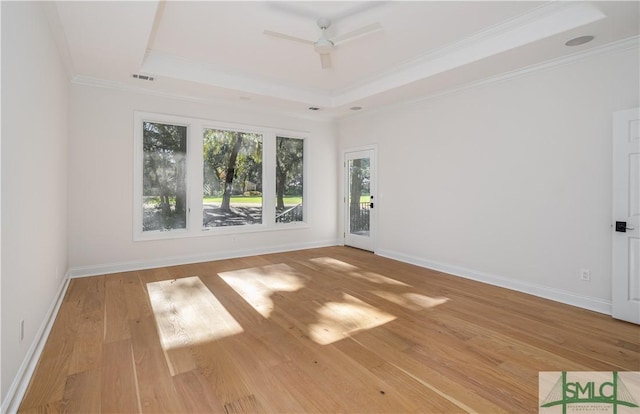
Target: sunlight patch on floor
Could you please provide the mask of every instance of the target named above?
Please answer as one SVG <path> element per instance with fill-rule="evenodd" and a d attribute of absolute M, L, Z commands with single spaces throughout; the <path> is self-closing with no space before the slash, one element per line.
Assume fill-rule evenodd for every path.
<path fill-rule="evenodd" d="M 364 280 L 370 282 L 378 284 L 384 284 L 410 287 L 412 286 L 403 282 L 372 272 L 350 272 L 346 275 L 356 278 Z"/>
<path fill-rule="evenodd" d="M 231 287 L 250 305 L 265 318 L 268 318 L 273 310 L 274 306 L 271 296 L 276 292 L 294 292 L 304 287 L 306 279 L 299 274 L 295 269 L 288 265 L 284 264 L 275 264 L 261 267 L 237 270 L 220 273 L 217 275 L 221 278 Z"/>
<path fill-rule="evenodd" d="M 316 342 L 323 345 L 330 344 L 345 338 L 359 331 L 370 329 L 384 324 L 396 319 L 396 317 L 380 310 L 348 294 L 343 294 L 343 302 L 329 302 L 324 304 L 317 310 L 318 322 L 309 326 L 309 336 Z"/>
<path fill-rule="evenodd" d="M 360 279 L 371 283 L 404 286 L 411 287 L 408 284 L 376 273 L 359 271 L 359 268 L 348 263 L 329 257 L 322 257 L 318 258 L 310 259 L 311 262 L 321 266 L 330 268 L 332 270 L 343 273 L 348 276 Z"/>
<path fill-rule="evenodd" d="M 358 267 L 334 258 L 328 257 L 320 257 L 318 258 L 310 259 L 310 262 L 327 267 L 331 268 L 332 270 L 341 271 L 353 271 L 358 270 Z"/>
<path fill-rule="evenodd" d="M 243 332 L 243 328 L 239 324 L 197 276 L 147 283 L 147 289 L 163 349 L 167 351 L 178 348 L 216 340 Z"/>
<path fill-rule="evenodd" d="M 405 308 L 417 311 L 434 307 L 445 303 L 449 301 L 449 298 L 443 297 L 437 297 L 433 298 L 428 296 L 415 293 L 401 293 L 401 294 L 384 291 L 370 291 L 375 295 Z"/>

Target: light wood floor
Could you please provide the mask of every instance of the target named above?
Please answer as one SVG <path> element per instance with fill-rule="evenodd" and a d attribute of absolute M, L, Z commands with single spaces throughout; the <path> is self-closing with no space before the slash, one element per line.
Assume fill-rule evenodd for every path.
<path fill-rule="evenodd" d="M 344 247 L 334 247 L 132 272 L 72 280 L 22 405 L 20 412 L 132 413 L 137 412 L 267 413 L 346 412 L 357 413 L 538 412 L 538 371 L 640 371 L 640 328 L 600 314 L 382 258 L 369 253 Z"/>

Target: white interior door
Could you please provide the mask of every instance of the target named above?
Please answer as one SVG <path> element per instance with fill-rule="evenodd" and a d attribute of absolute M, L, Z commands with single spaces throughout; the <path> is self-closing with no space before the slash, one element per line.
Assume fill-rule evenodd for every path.
<path fill-rule="evenodd" d="M 639 108 L 614 113 L 613 148 L 613 208 L 612 275 L 612 317 L 640 324 L 640 108 Z"/>
<path fill-rule="evenodd" d="M 370 251 L 375 251 L 375 209 L 377 200 L 375 198 L 375 151 L 371 149 L 357 151 L 345 152 L 344 164 L 345 168 L 345 194 L 344 198 L 345 210 L 345 218 L 344 241 L 346 245 Z"/>

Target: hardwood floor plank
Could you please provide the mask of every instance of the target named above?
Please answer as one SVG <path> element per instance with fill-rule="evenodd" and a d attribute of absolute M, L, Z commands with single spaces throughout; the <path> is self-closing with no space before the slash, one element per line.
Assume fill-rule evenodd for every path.
<path fill-rule="evenodd" d="M 337 246 L 137 271 L 72 280 L 19 410 L 23 412 L 266 413 L 338 413 L 342 412 L 427 413 L 525 413 L 538 411 L 538 372 L 543 371 L 585 371 L 640 370 L 640 327 L 585 310 L 399 262 L 354 249 Z"/>
<path fill-rule="evenodd" d="M 421 365 L 436 366 L 438 373 L 449 378 L 463 379 L 467 389 L 475 391 L 481 397 L 507 410 L 512 410 L 518 412 L 526 412 L 536 406 L 537 396 L 537 384 L 521 384 L 506 378 L 498 363 L 494 361 L 487 361 L 472 352 L 465 353 L 458 349 L 444 346 L 439 349 L 434 349 L 422 344 L 416 346 L 405 352 L 409 357 Z M 517 396 L 523 396 L 522 400 Z"/>
<path fill-rule="evenodd" d="M 101 377 L 101 372 L 98 370 L 89 370 L 68 376 L 65 388 L 63 400 L 63 412 L 72 413 L 100 413 Z"/>
<path fill-rule="evenodd" d="M 448 376 L 440 372 L 441 366 L 426 364 L 414 355 L 406 351 L 399 352 L 377 337 L 370 331 L 364 331 L 353 337 L 356 342 L 372 352 L 380 354 L 393 366 L 420 382 L 428 388 L 459 406 L 464 407 L 471 407 L 471 411 L 482 413 L 492 413 L 509 412 L 480 395 L 474 389 L 469 389 L 466 376 L 460 377 Z"/>
<path fill-rule="evenodd" d="M 196 370 L 185 372 L 174 376 L 172 380 L 175 386 L 177 392 L 181 397 L 186 412 L 195 413 L 225 413 L 224 406 L 216 396 L 205 377 Z"/>
<path fill-rule="evenodd" d="M 398 402 L 392 397 L 383 398 L 378 394 L 379 380 L 355 361 L 337 352 L 333 351 L 331 346 L 318 344 L 312 341 L 308 336 L 298 333 L 294 330 L 289 330 L 289 338 L 286 344 L 287 354 L 291 357 L 291 361 L 279 366 L 279 368 L 301 378 L 301 384 L 309 383 L 308 379 L 303 381 L 302 378 L 313 378 L 318 384 L 312 387 L 327 395 L 333 396 L 347 412 L 359 411 L 358 407 L 367 406 L 372 407 L 375 400 L 375 408 L 369 408 L 375 412 L 394 412 L 398 410 Z"/>
<path fill-rule="evenodd" d="M 138 272 L 128 272 L 122 274 L 127 312 L 127 319 L 129 322 L 137 319 L 152 316 L 152 311 L 146 290 L 143 286 Z"/>
<path fill-rule="evenodd" d="M 20 413 L 31 414 L 55 414 L 63 412 L 63 405 L 62 401 L 56 401 L 50 403 L 34 407 L 24 408 L 21 407 L 19 411 Z"/>
<path fill-rule="evenodd" d="M 101 392 L 100 399 L 102 413 L 133 413 L 141 411 L 141 404 L 139 400 L 137 380 L 133 356 L 133 350 L 130 338 L 120 341 L 112 342 L 105 344 L 102 363 Z"/>
<path fill-rule="evenodd" d="M 472 324 L 479 324 L 493 331 L 501 332 L 507 336 L 519 338 L 524 342 L 531 344 L 539 348 L 545 349 L 558 355 L 578 362 L 595 370 L 605 371 L 615 369 L 637 369 L 639 363 L 637 357 L 627 350 L 619 348 L 613 353 L 608 346 L 600 348 L 596 345 L 591 344 L 591 338 L 584 335 L 580 336 L 568 329 L 555 328 L 549 332 L 544 332 L 547 327 L 543 325 L 532 324 L 528 322 L 509 320 L 508 314 L 500 310 L 492 310 L 492 316 L 487 317 L 482 311 L 491 308 L 487 306 L 477 305 L 476 314 L 471 313 L 471 304 L 462 304 L 459 306 L 451 309 L 451 313 Z M 617 325 L 617 321 L 610 320 L 610 325 Z M 536 326 L 543 331 L 536 330 Z M 580 341 L 586 341 L 587 345 Z"/>
<path fill-rule="evenodd" d="M 322 376 L 311 376 L 303 371 L 294 362 L 290 361 L 272 368 L 271 371 L 275 377 L 279 378 L 286 379 L 285 385 L 287 390 L 297 402 L 305 408 L 303 412 L 318 413 L 340 413 L 349 412 L 348 406 L 353 406 L 352 402 L 340 402 L 340 393 L 332 393 L 327 391 Z"/>
<path fill-rule="evenodd" d="M 273 368 L 284 362 L 291 361 L 287 358 L 279 357 L 274 358 L 274 352 L 271 348 L 277 347 L 278 341 L 270 342 L 271 346 L 267 347 L 261 339 L 242 335 L 242 337 L 231 337 L 225 341 L 228 349 L 239 370 L 246 373 L 245 380 L 247 386 L 268 413 L 299 413 L 312 412 L 315 408 L 299 398 L 291 388 L 289 380 L 283 381 L 282 377 L 274 375 Z"/>
<path fill-rule="evenodd" d="M 404 372 L 386 362 L 383 357 L 364 348 L 354 341 L 340 341 L 335 346 L 338 350 L 359 363 L 382 381 L 379 392 L 381 395 L 396 396 L 399 400 L 399 406 L 402 407 L 402 412 L 423 412 L 427 409 L 441 413 L 460 412 L 464 409 L 446 398 L 434 392 Z"/>
<path fill-rule="evenodd" d="M 69 374 L 79 373 L 88 370 L 99 370 L 102 365 L 102 354 L 104 334 L 104 309 L 105 287 L 105 278 L 102 276 L 86 278 L 81 281 L 85 283 L 85 293 L 80 321 L 75 339 L 69 367 Z"/>
<path fill-rule="evenodd" d="M 246 378 L 247 374 L 237 369 L 236 364 L 225 348 L 221 341 L 215 341 L 211 343 L 203 344 L 194 346 L 195 356 L 199 371 L 207 381 L 210 387 L 213 391 L 216 397 L 221 403 L 226 411 L 237 412 L 250 406 L 260 412 L 264 412 L 261 406 L 248 386 Z"/>
<path fill-rule="evenodd" d="M 142 413 L 184 412 L 184 407 L 171 379 L 171 375 L 157 333 L 154 319 L 150 317 L 132 321 L 130 329 L 138 392 Z"/>
<path fill-rule="evenodd" d="M 104 342 L 107 343 L 130 338 L 129 325 L 129 321 L 127 317 L 127 308 L 125 292 L 125 284 L 122 274 L 109 275 L 105 283 L 105 291 L 104 338 Z"/>

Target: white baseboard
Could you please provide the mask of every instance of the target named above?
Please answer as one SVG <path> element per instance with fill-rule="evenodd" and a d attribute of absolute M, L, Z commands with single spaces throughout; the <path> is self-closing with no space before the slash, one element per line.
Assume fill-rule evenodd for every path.
<path fill-rule="evenodd" d="M 2 413 L 16 413 L 23 398 L 41 355 L 45 344 L 54 323 L 57 314 L 67 290 L 69 283 L 69 277 L 65 276 L 60 285 L 52 303 L 45 316 L 43 322 L 37 332 L 31 345 L 28 350 L 26 355 L 2 404 L 0 411 Z"/>
<path fill-rule="evenodd" d="M 148 269 L 160 267 L 179 265 L 250 256 L 299 250 L 323 247 L 334 246 L 338 245 L 338 240 L 328 240 L 325 241 L 274 246 L 266 246 L 258 248 L 219 252 L 213 252 L 204 254 L 185 256 L 166 257 L 147 260 L 125 262 L 119 263 L 73 267 L 69 271 L 69 277 L 74 278 Z"/>
<path fill-rule="evenodd" d="M 375 254 L 385 257 L 416 265 L 422 267 L 435 270 L 469 279 L 529 294 L 543 298 L 601 313 L 611 315 L 611 302 L 596 298 L 584 296 L 558 289 L 519 281 L 478 271 L 419 258 L 388 250 L 378 250 Z"/>

